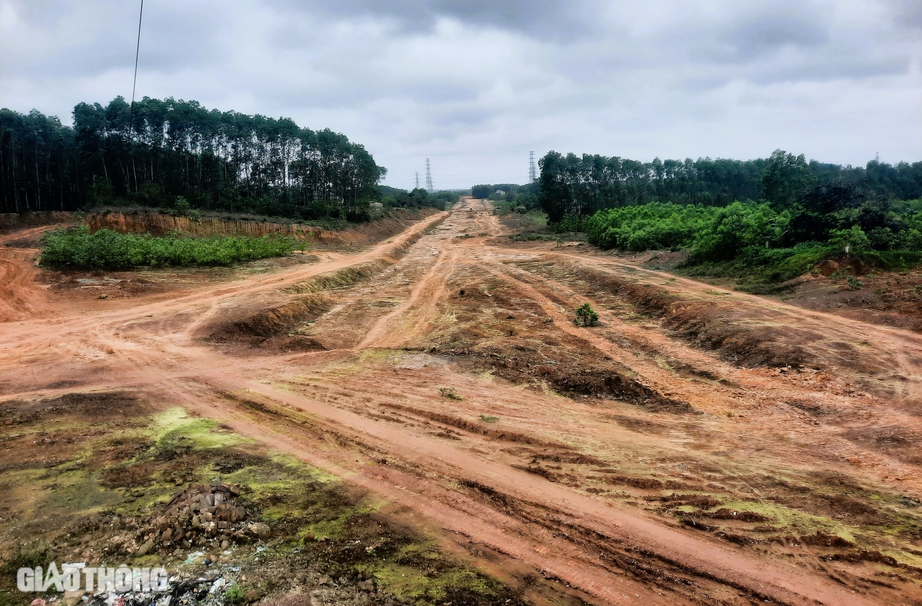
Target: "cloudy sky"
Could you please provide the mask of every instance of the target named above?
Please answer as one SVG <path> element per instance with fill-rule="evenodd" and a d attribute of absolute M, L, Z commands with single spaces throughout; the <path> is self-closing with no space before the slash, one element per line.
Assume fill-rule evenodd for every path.
<path fill-rule="evenodd" d="M 290 117 L 314 130 L 329 127 L 362 144 L 389 170 L 386 185 L 412 188 L 416 171 L 424 180 L 425 158 L 431 158 L 435 188 L 462 188 L 477 183 L 526 182 L 529 151 L 595 153 L 632 158 L 765 157 L 778 148 L 823 161 L 862 166 L 878 152 L 883 162 L 922 161 L 922 0 L 145 0 L 137 96 L 196 99 L 207 107 Z M 69 123 L 73 106 L 81 101 L 106 103 L 118 94 L 130 98 L 139 3 L 128 0 L 0 0 L 0 106 L 24 112 L 35 108 Z"/>

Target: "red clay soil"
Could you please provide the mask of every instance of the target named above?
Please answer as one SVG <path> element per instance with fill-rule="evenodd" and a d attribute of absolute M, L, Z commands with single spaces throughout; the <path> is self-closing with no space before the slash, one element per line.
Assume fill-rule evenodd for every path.
<path fill-rule="evenodd" d="M 146 211 L 131 212 L 111 211 L 95 212 L 87 216 L 84 221 L 91 232 L 108 229 L 126 233 L 150 233 L 156 236 L 162 236 L 176 230 L 194 236 L 231 235 L 260 236 L 270 234 L 279 234 L 300 237 L 309 236 L 314 248 L 349 248 L 371 244 L 398 234 L 419 219 L 430 216 L 437 211 L 433 209 L 424 209 L 417 211 L 392 210 L 388 216 L 348 230 L 331 230 L 298 223 L 280 223 L 242 219 L 228 220 L 212 217 L 193 218 Z"/>
<path fill-rule="evenodd" d="M 2 314 L 0 332 L 0 400 L 129 389 L 170 406 L 178 404 L 417 511 L 428 526 L 496 571 L 530 569 L 591 604 L 913 604 L 922 602 L 922 454 L 922 334 L 734 292 L 650 270 L 575 246 L 514 246 L 487 203 L 466 199 L 452 211 L 429 216 L 390 239 L 349 254 L 324 252 L 317 262 L 264 264 L 209 274 L 164 272 L 153 290 L 103 298 L 82 295 L 84 287 L 106 288 L 106 274 L 67 288 L 33 267 L 34 249 L 0 247 Z M 585 301 L 600 313 L 601 326 L 581 329 L 573 323 L 573 310 Z"/>

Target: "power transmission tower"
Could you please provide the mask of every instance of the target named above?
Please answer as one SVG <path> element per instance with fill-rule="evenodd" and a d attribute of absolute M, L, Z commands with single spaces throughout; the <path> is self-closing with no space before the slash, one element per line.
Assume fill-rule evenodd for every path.
<path fill-rule="evenodd" d="M 415 174 L 415 189 L 419 189 L 419 173 L 418 170 Z"/>
<path fill-rule="evenodd" d="M 535 163 L 534 156 L 534 151 L 530 151 L 529 168 L 529 182 L 533 183 L 537 181 L 537 176 Z"/>
<path fill-rule="evenodd" d="M 433 193 L 434 189 L 432 180 L 430 162 L 429 157 L 426 160 L 426 188 L 429 193 Z"/>

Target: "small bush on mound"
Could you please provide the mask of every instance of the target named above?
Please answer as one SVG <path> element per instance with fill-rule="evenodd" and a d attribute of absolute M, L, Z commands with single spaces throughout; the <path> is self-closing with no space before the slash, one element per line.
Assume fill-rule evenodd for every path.
<path fill-rule="evenodd" d="M 443 387 L 439 389 L 440 394 L 442 397 L 454 400 L 463 400 L 462 396 L 456 392 L 454 388 L 448 387 L 449 388 Z"/>
<path fill-rule="evenodd" d="M 574 323 L 578 326 L 586 327 L 599 325 L 599 314 L 592 309 L 589 303 L 585 303 L 576 309 L 576 316 Z"/>
<path fill-rule="evenodd" d="M 123 234 L 105 229 L 90 233 L 86 226 L 79 226 L 69 229 L 59 229 L 47 233 L 42 240 L 41 266 L 58 269 L 92 269 L 123 270 L 139 266 L 182 266 L 199 265 L 224 266 L 239 262 L 287 255 L 297 247 L 297 240 L 288 236 L 267 235 L 259 237 L 223 236 L 194 239 L 182 234 L 175 233 L 165 237 L 154 237 L 150 235 Z"/>

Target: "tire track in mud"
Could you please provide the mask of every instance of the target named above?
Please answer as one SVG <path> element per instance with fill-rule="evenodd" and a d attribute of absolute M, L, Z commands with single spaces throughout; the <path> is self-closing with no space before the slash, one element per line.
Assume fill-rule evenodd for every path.
<path fill-rule="evenodd" d="M 721 545 L 605 505 L 512 468 L 487 461 L 428 438 L 384 426 L 379 422 L 333 406 L 253 383 L 228 385 L 218 377 L 210 376 L 199 381 L 216 388 L 221 399 L 234 392 L 234 408 L 244 411 L 225 415 L 222 408 L 203 408 L 201 404 L 190 404 L 198 413 L 227 422 L 234 430 L 297 455 L 307 455 L 309 461 L 409 507 L 425 511 L 445 528 L 472 536 L 496 550 L 518 559 L 610 603 L 635 603 L 605 589 L 623 584 L 626 573 L 649 595 L 649 584 L 655 578 L 658 588 L 670 591 L 670 598 L 652 603 L 713 603 L 706 594 L 727 586 L 755 598 L 781 604 L 800 604 L 809 594 L 825 603 L 836 603 L 836 588 L 814 578 L 807 589 L 789 581 L 794 569 L 779 572 L 771 563 L 750 561 L 746 553 Z M 305 413 L 316 431 L 319 426 L 325 434 L 339 435 L 340 457 L 328 449 L 320 460 L 309 445 L 271 420 L 277 418 L 290 420 L 290 415 L 278 407 Z M 490 497 L 491 516 L 469 503 L 465 507 L 476 509 L 478 518 L 498 520 L 489 531 L 464 515 L 464 509 L 443 505 L 457 498 L 457 494 L 434 486 L 447 480 Z M 388 457 L 387 476 L 375 466 L 376 475 L 369 477 L 368 465 L 353 464 L 355 447 L 360 445 L 378 456 Z M 403 461 L 400 470 L 423 468 L 424 478 L 401 477 L 392 467 L 392 460 Z M 561 560 L 535 550 L 528 538 L 543 546 L 551 545 L 567 557 Z M 549 521 L 525 511 L 522 502 L 556 519 Z M 527 540 L 522 547 L 509 542 L 512 531 Z M 421 507 L 420 499 L 442 502 L 442 508 Z M 249 418 L 257 410 L 259 421 L 241 423 L 241 414 Z M 533 534 L 535 524 L 550 533 Z M 607 557 L 588 556 L 601 548 Z M 864 603 L 861 598 L 851 595 L 851 604 Z M 592 550 L 586 550 L 587 538 L 593 537 Z M 583 571 L 576 561 L 592 567 Z M 561 547 L 559 542 L 570 543 L 568 550 Z M 637 558 L 657 561 L 656 565 Z M 396 480 L 396 490 L 388 486 Z M 411 485 L 417 492 L 406 492 Z"/>
<path fill-rule="evenodd" d="M 723 319 L 737 332 L 747 333 L 746 323 L 784 326 L 788 333 L 771 335 L 768 341 L 754 334 L 755 346 L 786 346 L 784 338 L 790 339 L 790 333 L 808 336 L 802 342 L 792 344 L 806 352 L 798 356 L 810 363 L 866 376 L 880 381 L 882 390 L 898 393 L 901 401 L 912 406 L 922 405 L 922 384 L 919 379 L 922 374 L 922 336 L 907 330 L 872 324 L 834 314 L 805 309 L 777 300 L 739 292 L 721 290 L 721 300 L 714 300 L 714 286 L 661 272 L 619 262 L 607 257 L 594 257 L 594 270 L 581 267 L 587 257 L 549 251 L 545 256 L 552 259 L 566 259 L 575 273 L 615 291 L 642 309 L 673 320 L 680 333 L 684 331 L 686 338 L 695 339 L 703 326 L 692 323 L 683 326 L 689 319 L 681 317 L 682 310 L 670 308 L 685 301 L 696 302 L 707 301 L 722 311 L 734 310 Z M 841 344 L 861 342 L 860 362 L 843 356 Z M 668 286 L 657 286 L 640 282 L 638 275 L 667 281 Z M 726 335 L 716 334 L 712 343 L 702 343 L 708 347 L 719 347 Z M 903 376 L 898 381 L 909 384 L 894 385 L 893 379 L 896 374 Z M 616 271 L 630 275 L 617 275 Z"/>
<path fill-rule="evenodd" d="M 45 289 L 35 283 L 38 271 L 32 263 L 39 253 L 38 249 L 32 247 L 34 243 L 50 227 L 39 227 L 0 236 L 0 323 L 30 318 L 47 312 Z"/>
<path fill-rule="evenodd" d="M 607 572 L 588 563 L 581 563 L 578 551 L 560 545 L 561 562 L 552 562 L 535 550 L 527 528 L 514 519 L 464 496 L 451 488 L 451 477 L 433 473 L 430 468 L 402 460 L 400 455 L 389 449 L 379 449 L 341 423 L 307 414 L 308 433 L 317 436 L 318 443 L 305 443 L 301 420 L 288 411 L 280 412 L 265 404 L 266 394 L 257 393 L 262 402 L 254 404 L 254 391 L 243 398 L 235 392 L 229 397 L 212 376 L 196 382 L 195 396 L 183 398 L 187 407 L 198 414 L 220 421 L 237 433 L 268 444 L 384 497 L 389 501 L 413 509 L 441 525 L 444 530 L 469 539 L 460 545 L 467 550 L 485 548 L 500 556 L 509 557 L 533 565 L 549 576 L 557 572 L 566 578 L 578 574 L 583 581 L 575 585 L 608 604 L 635 604 L 635 596 L 649 593 L 644 585 L 620 579 L 617 584 L 607 585 L 599 577 Z M 653 599 L 652 604 L 675 604 L 673 600 Z M 540 544 L 553 544 L 553 537 L 542 537 Z M 368 458 L 364 461 L 355 459 L 357 449 Z M 221 400 L 230 401 L 232 406 L 220 405 Z M 386 464 L 377 464 L 383 457 L 388 457 Z M 303 411 L 294 405 L 295 412 Z"/>
<path fill-rule="evenodd" d="M 620 320 L 617 314 L 604 311 L 591 296 L 580 295 L 560 281 L 544 277 L 526 269 L 509 268 L 508 274 L 493 270 L 493 274 L 513 283 L 519 288 L 522 283 L 533 288 L 536 298 L 544 298 L 544 305 L 549 314 L 556 312 L 555 321 L 564 330 L 580 337 L 606 355 L 621 360 L 666 394 L 686 400 L 698 409 L 720 414 L 733 409 L 739 396 L 758 385 L 759 395 L 755 398 L 766 403 L 798 401 L 791 386 L 781 375 L 777 381 L 766 381 L 764 374 L 752 377 L 748 369 L 717 360 L 707 351 L 686 343 L 686 338 L 675 339 Z M 922 496 L 922 470 L 884 452 L 871 450 L 850 436 L 878 426 L 912 427 L 919 425 L 918 412 L 911 409 L 912 402 L 891 408 L 889 399 L 884 396 L 863 411 L 865 422 L 825 423 L 816 428 L 814 418 L 807 416 L 800 420 L 801 427 L 810 431 L 802 445 L 805 455 L 815 447 L 817 441 L 834 441 L 840 461 L 862 460 L 863 465 L 877 470 L 881 481 L 897 476 L 905 481 L 904 490 L 908 489 L 916 496 Z M 618 337 L 628 336 L 629 347 L 614 341 L 605 333 L 598 337 L 576 329 L 560 311 L 565 301 L 590 300 L 600 310 L 605 325 L 612 328 Z M 692 360 L 695 367 L 708 369 L 712 379 L 723 380 L 723 384 L 689 381 L 678 382 L 651 359 L 660 353 L 667 360 Z M 643 284 L 639 290 L 627 295 L 627 299 L 643 307 L 652 305 L 658 312 L 673 306 L 682 309 L 682 299 L 663 296 L 664 289 Z M 595 290 L 610 288 L 622 297 L 624 280 L 618 277 L 612 286 L 598 279 L 599 271 L 567 268 L 574 273 L 586 277 Z M 906 352 L 899 350 L 883 352 L 887 358 L 903 360 L 909 376 L 921 376 L 922 372 L 914 369 L 914 356 L 910 347 Z M 880 327 L 886 333 L 921 341 L 917 336 L 898 329 Z M 860 324 L 860 328 L 874 331 L 879 327 L 846 319 L 845 325 Z M 735 329 L 731 323 L 723 332 L 748 332 L 746 328 Z M 772 302 L 767 306 L 793 312 L 783 305 Z M 834 326 L 828 330 L 834 334 L 842 328 Z M 695 282 L 696 292 L 705 286 Z M 763 342 L 756 347 L 767 347 Z"/>
<path fill-rule="evenodd" d="M 578 298 L 574 295 L 565 298 L 546 296 L 533 285 L 530 280 L 513 277 L 508 271 L 504 272 L 495 266 L 485 265 L 481 267 L 495 277 L 507 283 L 539 304 L 545 313 L 551 318 L 556 328 L 584 342 L 597 350 L 609 359 L 621 361 L 628 358 L 627 368 L 636 371 L 638 366 L 648 366 L 631 353 L 618 347 L 610 341 L 596 336 L 590 332 L 575 326 L 571 318 L 562 311 L 564 301 L 573 301 Z M 654 408 L 679 412 L 695 412 L 688 403 L 674 399 L 655 386 L 650 386 L 633 379 L 622 379 L 626 384 L 622 387 L 624 394 L 615 393 L 619 398 L 628 401 L 642 399 L 645 406 L 647 400 L 651 400 Z M 639 392 L 639 396 L 631 395 L 634 391 Z M 643 372 L 639 372 L 639 376 L 648 376 Z"/>
<path fill-rule="evenodd" d="M 757 598 L 783 603 L 870 603 L 866 596 L 854 594 L 819 575 L 669 524 L 660 519 L 587 496 L 493 457 L 499 443 L 538 439 L 526 433 L 484 431 L 447 412 L 433 413 L 411 403 L 398 403 L 406 416 L 427 418 L 465 432 L 460 442 L 428 434 L 422 424 L 407 426 L 375 418 L 370 409 L 405 391 L 396 367 L 390 380 L 378 374 L 372 391 L 345 393 L 343 403 L 322 402 L 300 391 L 272 387 L 309 367 L 366 353 L 364 346 L 352 351 L 245 360 L 224 356 L 192 342 L 193 328 L 222 309 L 246 298 L 266 295 L 268 301 L 282 291 L 322 275 L 398 253 L 399 246 L 430 247 L 437 253 L 415 259 L 423 274 L 398 310 L 376 318 L 363 344 L 401 345 L 426 334 L 435 323 L 452 269 L 463 264 L 483 265 L 542 305 L 555 305 L 538 284 L 528 285 L 522 273 L 513 278 L 494 253 L 478 247 L 484 240 L 434 237 L 424 241 L 420 234 L 437 222 L 434 218 L 405 232 L 392 247 L 381 246 L 361 255 L 332 257 L 330 262 L 216 286 L 206 286 L 171 300 L 163 297 L 128 308 L 64 315 L 54 328 L 34 324 L 14 328 L 12 340 L 47 353 L 54 342 L 80 339 L 81 347 L 111 348 L 114 352 L 96 364 L 68 362 L 49 369 L 48 378 L 79 374 L 89 368 L 120 377 L 122 385 L 140 385 L 201 415 L 229 424 L 232 429 L 324 468 L 418 512 L 447 529 L 585 591 L 604 603 L 748 603 Z M 453 213 L 447 236 L 469 223 L 497 234 L 495 218 L 461 209 Z M 518 402 L 526 412 L 536 399 L 509 386 L 487 385 L 497 398 Z M 400 318 L 409 318 L 414 325 L 407 334 L 392 334 Z M 567 319 L 557 310 L 557 328 L 575 337 Z M 0 379 L 31 364 L 26 358 L 0 375 Z M 612 352 L 615 345 L 599 336 L 593 345 Z M 343 371 L 337 380 L 346 385 L 360 378 Z M 84 390 L 113 383 L 91 377 Z"/>

